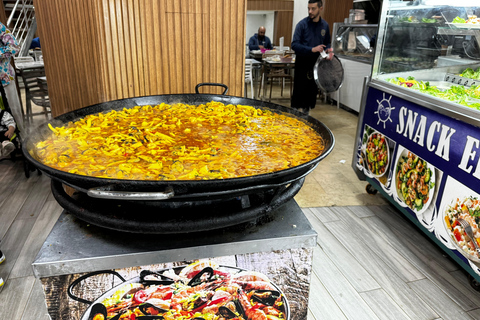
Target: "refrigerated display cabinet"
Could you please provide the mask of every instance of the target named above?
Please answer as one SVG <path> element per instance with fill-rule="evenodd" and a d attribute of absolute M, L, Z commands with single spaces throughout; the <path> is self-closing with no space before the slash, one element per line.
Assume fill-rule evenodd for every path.
<path fill-rule="evenodd" d="M 471 0 L 447 1 L 393 1 L 383 0 L 371 77 L 365 77 L 352 166 L 360 179 L 369 181 L 367 191 L 373 193 L 379 191 L 466 270 L 474 287 L 480 289 L 480 250 L 475 249 L 480 242 L 480 52 L 480 2 Z M 460 223 L 463 218 L 472 226 L 474 234 L 469 235 Z"/>
<path fill-rule="evenodd" d="M 357 112 L 360 110 L 360 100 L 357 98 L 362 95 L 363 87 L 363 78 L 370 75 L 372 67 L 374 55 L 373 44 L 377 31 L 378 24 L 356 24 L 334 23 L 332 35 L 332 47 L 335 54 L 341 62 L 344 70 L 344 80 L 342 85 L 338 92 L 331 94 L 331 98 L 337 99 L 337 103 L 341 104 Z"/>

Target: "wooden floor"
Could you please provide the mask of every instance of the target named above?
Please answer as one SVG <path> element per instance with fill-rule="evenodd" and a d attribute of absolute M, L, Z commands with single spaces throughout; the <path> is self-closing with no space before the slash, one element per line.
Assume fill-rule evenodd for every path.
<path fill-rule="evenodd" d="M 321 206 L 307 195 L 297 199 L 318 235 L 318 241 L 314 256 L 308 320 L 366 319 L 480 319 L 480 293 L 470 287 L 466 273 L 399 212 L 378 195 L 373 197 L 363 194 L 363 185 L 350 186 L 332 181 L 332 188 L 325 190 L 322 195 L 325 206 Z M 28 179 L 24 176 L 22 160 L 15 162 L 0 160 L 0 248 L 8 258 L 0 267 L 0 275 L 7 281 L 0 291 L 0 320 L 48 320 L 41 286 L 34 276 L 31 265 L 62 210 L 51 195 L 49 178 L 35 173 Z M 347 138 L 346 134 L 354 130 L 352 124 L 342 125 L 338 121 L 352 117 L 335 108 L 329 110 L 325 109 L 315 109 L 320 119 L 332 129 L 337 138 L 336 154 L 332 154 L 319 170 L 336 169 L 338 173 L 328 173 L 334 181 L 343 180 L 336 174 L 349 174 L 350 167 L 345 166 L 338 160 L 349 159 L 348 150 L 352 150 L 353 138 Z M 376 202 L 382 205 L 339 206 L 355 202 L 368 203 Z M 347 193 L 351 193 L 349 202 L 342 202 L 340 198 L 350 197 Z M 313 178 L 307 188 L 314 188 Z M 339 199 L 332 202 L 325 202 L 337 196 Z M 324 183 L 327 176 L 319 176 Z"/>
<path fill-rule="evenodd" d="M 480 294 L 471 288 L 465 273 L 412 224 L 390 205 L 376 206 L 323 207 L 302 209 L 319 235 L 314 257 L 308 320 L 331 319 L 480 319 Z M 62 211 L 51 195 L 48 178 L 44 175 L 39 176 L 35 173 L 26 180 L 21 162 L 1 161 L 0 166 L 0 236 L 2 240 L 0 247 L 8 258 L 0 267 L 0 276 L 7 280 L 0 294 L 0 319 L 18 320 L 48 319 L 40 285 L 33 275 L 31 264 L 53 225 Z"/>

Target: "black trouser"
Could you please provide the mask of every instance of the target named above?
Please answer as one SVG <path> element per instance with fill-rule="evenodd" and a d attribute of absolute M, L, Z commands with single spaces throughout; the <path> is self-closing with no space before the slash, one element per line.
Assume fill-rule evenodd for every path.
<path fill-rule="evenodd" d="M 318 89 L 313 76 L 313 70 L 316 60 L 305 63 L 300 63 L 296 62 L 295 66 L 294 83 L 294 87 L 291 102 L 291 107 L 296 108 L 313 109 L 316 104 Z"/>

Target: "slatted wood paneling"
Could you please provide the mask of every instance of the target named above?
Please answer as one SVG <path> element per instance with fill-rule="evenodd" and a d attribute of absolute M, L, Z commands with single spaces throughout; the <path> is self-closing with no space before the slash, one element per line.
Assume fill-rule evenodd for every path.
<path fill-rule="evenodd" d="M 243 96 L 245 40 L 246 0 L 187 0 L 183 1 L 167 0 L 35 0 L 35 5 L 52 107 L 53 116 L 100 102 L 131 97 L 161 94 L 193 93 L 196 84 L 203 82 L 225 83 L 229 88 L 229 95 Z M 200 92 L 222 93 L 221 88 L 203 87 Z"/>
<path fill-rule="evenodd" d="M 252 11 L 256 10 L 259 11 L 275 11 L 275 28 L 273 33 L 274 35 L 272 40 L 274 44 L 279 45 L 279 37 L 284 37 L 284 46 L 291 46 L 292 37 L 294 1 L 292 0 L 247 0 L 247 10 Z"/>
<path fill-rule="evenodd" d="M 330 26 L 330 30 L 332 31 L 334 22 L 344 22 L 344 18 L 348 18 L 350 9 L 353 9 L 353 0 L 323 0 L 324 11 L 321 17 L 326 20 Z"/>
<path fill-rule="evenodd" d="M 293 11 L 277 11 L 275 18 L 275 27 L 274 34 L 275 44 L 279 45 L 279 38 L 284 36 L 284 46 L 291 46 L 292 37 Z"/>
<path fill-rule="evenodd" d="M 294 0 L 248 0 L 247 3 L 247 10 L 264 10 L 285 11 L 293 11 L 294 4 Z"/>

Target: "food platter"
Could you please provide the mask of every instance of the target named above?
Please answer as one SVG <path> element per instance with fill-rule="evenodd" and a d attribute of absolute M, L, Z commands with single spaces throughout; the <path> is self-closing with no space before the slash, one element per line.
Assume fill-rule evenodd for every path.
<path fill-rule="evenodd" d="M 480 267 L 480 259 L 474 249 L 473 244 L 469 244 L 469 238 L 465 233 L 454 217 L 454 212 L 465 212 L 477 209 L 479 204 L 477 198 L 472 196 L 465 196 L 461 197 L 456 197 L 444 205 L 441 212 L 442 224 L 448 234 L 450 242 L 456 250 L 475 265 L 475 266 Z M 473 221 L 469 221 L 469 223 L 475 231 L 478 225 Z M 463 215 L 468 217 L 468 214 Z"/>
<path fill-rule="evenodd" d="M 388 166 L 390 159 L 390 149 L 389 149 L 386 137 L 382 134 L 376 131 L 375 131 L 369 135 L 365 143 L 362 148 L 365 156 L 365 162 L 367 170 L 371 173 L 372 176 L 378 178 L 383 176 L 387 172 Z"/>
<path fill-rule="evenodd" d="M 398 199 L 401 203 L 403 205 L 410 208 L 417 216 L 418 220 L 423 220 L 423 214 L 428 208 L 434 196 L 436 178 L 435 173 L 435 169 L 431 164 L 420 158 L 406 149 L 403 149 L 399 154 L 396 161 L 394 183 L 395 181 L 395 189 Z"/>
<path fill-rule="evenodd" d="M 230 266 L 221 266 L 210 260 L 196 262 L 190 265 L 155 271 L 143 270 L 138 277 L 126 281 L 116 271 L 96 272 L 82 276 L 70 284 L 68 291 L 70 298 L 83 303 L 90 304 L 81 320 L 114 319 L 132 319 L 144 317 L 151 319 L 215 319 L 219 316 L 228 319 L 241 319 L 272 316 L 280 320 L 290 320 L 289 304 L 281 289 L 269 280 L 264 274 Z M 124 282 L 107 291 L 93 302 L 88 301 L 76 296 L 73 292 L 75 287 L 89 278 L 102 273 L 111 273 L 119 278 Z"/>

